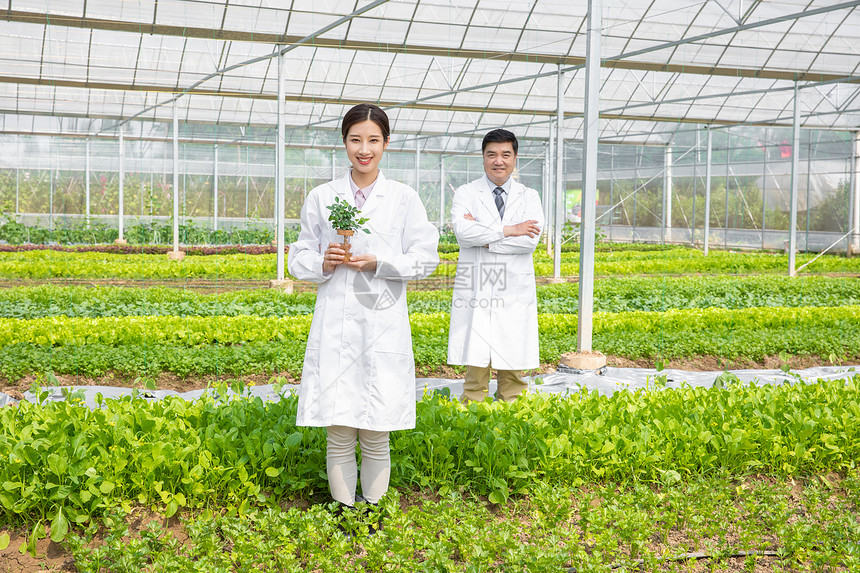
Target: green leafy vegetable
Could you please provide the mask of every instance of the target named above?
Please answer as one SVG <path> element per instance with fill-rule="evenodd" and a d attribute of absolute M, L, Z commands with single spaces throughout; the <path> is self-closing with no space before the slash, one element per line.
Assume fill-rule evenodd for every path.
<path fill-rule="evenodd" d="M 371 230 L 361 227 L 370 220 L 365 217 L 359 217 L 360 210 L 355 206 L 346 201 L 342 201 L 337 195 L 333 204 L 326 206 L 330 211 L 328 220 L 332 223 L 333 228 L 337 230 L 348 231 L 354 231 L 361 230 L 369 234 Z"/>

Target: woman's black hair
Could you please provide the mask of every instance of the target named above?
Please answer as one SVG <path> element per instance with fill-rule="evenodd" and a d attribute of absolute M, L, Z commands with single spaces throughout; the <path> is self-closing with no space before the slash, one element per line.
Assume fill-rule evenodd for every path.
<path fill-rule="evenodd" d="M 515 135 L 510 131 L 503 129 L 496 129 L 487 133 L 482 140 L 482 154 L 488 143 L 499 143 L 510 142 L 515 156 L 518 152 L 518 141 Z"/>
<path fill-rule="evenodd" d="M 341 128 L 343 140 L 345 141 L 351 127 L 356 124 L 368 120 L 372 121 L 381 129 L 384 140 L 388 142 L 390 134 L 389 120 L 387 114 L 379 107 L 375 105 L 366 103 L 362 103 L 353 107 L 344 115 Z"/>

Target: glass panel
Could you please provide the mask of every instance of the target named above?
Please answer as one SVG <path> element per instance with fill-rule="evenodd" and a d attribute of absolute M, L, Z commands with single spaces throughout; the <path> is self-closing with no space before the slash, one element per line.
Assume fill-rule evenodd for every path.
<path fill-rule="evenodd" d="M 545 54 L 561 55 L 567 53 L 571 43 L 570 32 L 565 32 L 541 31 L 528 29 L 523 31 L 519 45 L 518 52 L 524 53 Z"/>
<path fill-rule="evenodd" d="M 152 23 L 153 14 L 155 5 L 155 0 L 145 0 L 138 2 L 131 3 L 123 2 L 116 2 L 112 0 L 87 0 L 86 16 L 93 18 L 108 20 L 122 20 L 138 22 Z"/>
<path fill-rule="evenodd" d="M 466 30 L 464 26 L 456 26 L 445 24 L 415 21 L 410 28 L 409 33 L 406 39 L 406 43 L 425 46 L 432 46 L 442 49 L 458 49 L 462 41 L 463 35 Z M 464 22 L 468 20 L 454 20 L 458 22 Z"/>
<path fill-rule="evenodd" d="M 468 30 L 462 46 L 467 49 L 490 50 L 497 50 L 505 52 L 516 50 L 521 31 L 520 29 L 499 28 L 479 27 L 471 26 Z"/>
<path fill-rule="evenodd" d="M 378 18 L 364 18 L 360 17 L 352 20 L 349 25 L 349 31 L 348 40 L 353 41 L 388 43 L 403 43 L 407 32 L 409 28 L 409 21 L 405 20 L 389 20 Z"/>
<path fill-rule="evenodd" d="M 197 2 L 190 2 L 183 0 L 158 0 L 157 7 L 156 24 L 176 26 L 192 26 L 202 28 L 220 28 L 224 9 L 223 3 Z M 129 4 L 124 1 L 118 4 Z"/>
<path fill-rule="evenodd" d="M 330 13 L 313 13 L 293 12 L 290 17 L 288 30 L 288 34 L 295 35 L 302 37 L 309 35 L 340 19 L 340 12 Z M 333 39 L 342 39 L 347 30 L 346 26 L 340 26 L 326 33 L 323 37 Z M 354 10 L 350 7 L 346 12 L 342 12 L 342 14 L 348 14 Z"/>
<path fill-rule="evenodd" d="M 258 33 L 277 34 L 284 34 L 287 28 L 287 23 L 291 13 L 284 9 L 274 9 L 277 7 L 261 8 L 254 6 L 240 6 L 230 3 L 226 8 L 223 18 L 223 29 L 228 30 L 234 30 Z M 216 27 L 221 28 L 221 22 L 217 22 Z"/>

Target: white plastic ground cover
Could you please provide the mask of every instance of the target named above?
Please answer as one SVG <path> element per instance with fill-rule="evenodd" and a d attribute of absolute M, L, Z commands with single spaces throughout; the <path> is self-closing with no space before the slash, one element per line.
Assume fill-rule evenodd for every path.
<path fill-rule="evenodd" d="M 591 372 L 580 374 L 570 374 L 559 371 L 549 374 L 529 377 L 529 393 L 542 392 L 557 394 L 576 393 L 582 390 L 595 391 L 604 396 L 611 396 L 614 392 L 626 390 L 632 391 L 645 388 L 677 388 L 685 384 L 691 386 L 712 387 L 717 379 L 724 375 L 725 371 L 712 371 L 700 372 L 666 369 L 660 371 L 644 368 L 617 368 L 607 367 L 602 374 Z M 735 370 L 727 371 L 739 379 L 741 383 L 748 384 L 755 381 L 758 385 L 792 383 L 800 381 L 811 383 L 821 380 L 849 379 L 860 372 L 860 366 L 828 366 L 785 372 L 781 370 Z M 450 388 L 450 396 L 459 396 L 463 389 L 463 380 L 437 379 L 422 379 L 417 382 L 429 391 Z M 490 395 L 494 394 L 497 382 L 493 379 L 490 384 Z M 419 388 L 419 396 L 423 393 L 423 388 Z"/>
<path fill-rule="evenodd" d="M 608 368 L 601 374 L 593 373 L 573 374 L 557 371 L 553 373 L 529 377 L 529 393 L 544 392 L 555 394 L 577 393 L 584 389 L 608 396 L 617 391 L 653 388 L 678 388 L 685 384 L 691 386 L 712 387 L 717 379 L 724 375 L 723 371 L 696 372 L 668 369 L 660 371 L 643 368 Z M 817 367 L 786 372 L 779 370 L 737 370 L 727 371 L 745 384 L 753 382 L 760 385 L 803 382 L 813 383 L 819 380 L 829 380 L 848 379 L 860 373 L 860 365 Z M 69 386 L 44 388 L 51 392 L 47 401 L 64 401 L 71 393 L 82 398 L 88 407 L 97 408 L 96 395 L 100 394 L 106 399 L 131 395 L 134 389 L 104 386 Z M 419 400 L 427 393 L 438 391 L 453 398 L 459 397 L 463 390 L 463 379 L 418 378 L 416 382 L 416 395 Z M 204 389 L 181 393 L 170 390 L 138 390 L 138 394 L 146 399 L 159 400 L 169 396 L 175 396 L 190 400 L 197 399 L 207 392 L 217 396 L 217 389 Z M 280 396 L 272 385 L 249 386 L 246 392 L 263 400 L 278 401 Z M 0 391 L 0 407 L 19 402 Z M 25 400 L 35 402 L 37 397 L 29 391 L 23 395 Z M 490 395 L 494 395 L 497 383 L 493 379 L 490 383 Z M 295 392 L 298 386 L 282 386 L 285 392 Z M 233 391 L 228 390 L 228 395 L 233 395 Z"/>

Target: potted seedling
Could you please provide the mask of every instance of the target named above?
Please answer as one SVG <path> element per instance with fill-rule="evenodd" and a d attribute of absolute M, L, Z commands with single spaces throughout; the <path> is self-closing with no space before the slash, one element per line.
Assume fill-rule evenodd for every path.
<path fill-rule="evenodd" d="M 350 247 L 351 249 L 350 237 L 354 235 L 355 231 L 361 230 L 369 234 L 370 230 L 361 228 L 369 219 L 365 217 L 359 218 L 359 209 L 346 201 L 342 201 L 339 197 L 335 197 L 335 202 L 327 207 L 330 211 L 329 220 L 339 236 L 343 236 L 343 247 L 345 252 L 344 259 L 345 262 L 350 260 Z"/>

